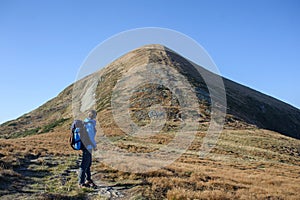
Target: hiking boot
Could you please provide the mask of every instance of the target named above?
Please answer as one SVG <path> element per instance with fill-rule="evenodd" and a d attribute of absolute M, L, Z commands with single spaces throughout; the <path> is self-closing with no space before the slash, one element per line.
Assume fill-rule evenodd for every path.
<path fill-rule="evenodd" d="M 97 187 L 97 186 L 92 180 L 88 180 L 84 183 L 90 187 L 94 188 L 95 190 Z"/>
<path fill-rule="evenodd" d="M 84 184 L 80 184 L 77 186 L 81 189 L 88 188 L 90 187 L 90 185 L 85 183 Z"/>

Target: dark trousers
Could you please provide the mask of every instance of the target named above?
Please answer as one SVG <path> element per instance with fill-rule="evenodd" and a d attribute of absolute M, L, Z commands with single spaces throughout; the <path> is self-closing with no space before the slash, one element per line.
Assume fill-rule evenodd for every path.
<path fill-rule="evenodd" d="M 79 176 L 78 174 L 79 179 L 78 183 L 80 184 L 84 184 L 85 182 L 85 180 L 91 180 L 91 174 L 90 169 L 92 161 L 92 157 L 91 152 L 87 151 L 89 150 L 84 149 L 82 152 L 82 160 L 79 171 Z"/>

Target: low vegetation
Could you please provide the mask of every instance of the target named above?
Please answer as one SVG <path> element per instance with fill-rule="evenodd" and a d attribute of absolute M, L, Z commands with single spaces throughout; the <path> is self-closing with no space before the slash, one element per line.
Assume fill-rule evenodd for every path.
<path fill-rule="evenodd" d="M 33 128 L 27 130 L 16 132 L 14 132 L 10 134 L 5 137 L 6 139 L 19 138 L 28 136 L 33 135 L 45 133 L 47 133 L 51 131 L 54 131 L 55 127 L 60 126 L 65 122 L 71 120 L 68 118 L 62 118 L 60 119 L 45 125 L 41 127 Z M 15 126 L 15 123 L 11 123 L 14 125 L 9 124 L 8 126 Z"/>
<path fill-rule="evenodd" d="M 122 191 L 128 198 L 141 199 L 252 199 L 297 199 L 300 182 L 299 178 L 300 170 L 300 153 L 298 149 L 300 145 L 300 141 L 286 137 L 270 131 L 258 129 L 247 130 L 224 130 L 215 149 L 213 149 L 210 155 L 202 159 L 198 155 L 203 135 L 199 133 L 187 152 L 172 164 L 157 171 L 145 173 L 132 173 L 119 171 L 108 166 L 95 158 L 93 167 L 94 179 L 108 185 L 113 185 L 127 188 Z M 35 199 L 83 199 L 87 198 L 102 199 L 90 191 L 79 190 L 76 186 L 79 154 L 68 147 L 67 138 L 68 132 L 51 132 L 45 134 L 13 139 L 1 139 L 0 144 L 0 195 L 4 199 L 19 197 L 31 197 Z M 123 148 L 133 152 L 140 150 L 134 146 L 140 145 L 135 139 L 123 141 Z M 113 142 L 118 143 L 118 139 Z"/>

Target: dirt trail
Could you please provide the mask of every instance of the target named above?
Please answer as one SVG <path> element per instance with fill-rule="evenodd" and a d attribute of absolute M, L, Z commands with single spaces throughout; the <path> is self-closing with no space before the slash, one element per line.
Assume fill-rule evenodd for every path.
<path fill-rule="evenodd" d="M 87 199 L 91 200 L 96 199 L 105 199 L 109 200 L 118 199 L 122 200 L 131 198 L 130 190 L 137 185 L 131 184 L 118 184 L 101 180 L 94 179 L 95 184 L 99 187 L 95 189 L 79 189 L 77 186 L 77 179 L 79 166 L 81 161 L 76 157 L 70 158 L 70 160 L 56 156 L 49 156 L 31 155 L 21 160 L 20 165 L 13 170 L 21 175 L 18 179 L 14 180 L 11 184 L 7 184 L 6 189 L 0 192 L 0 200 L 21 199 L 76 199 Z"/>

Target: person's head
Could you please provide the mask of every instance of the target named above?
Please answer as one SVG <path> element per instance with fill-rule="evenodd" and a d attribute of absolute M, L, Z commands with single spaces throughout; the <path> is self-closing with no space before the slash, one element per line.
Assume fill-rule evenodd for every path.
<path fill-rule="evenodd" d="M 93 119 L 95 119 L 97 115 L 97 112 L 94 110 L 90 110 L 88 113 L 88 118 Z"/>

